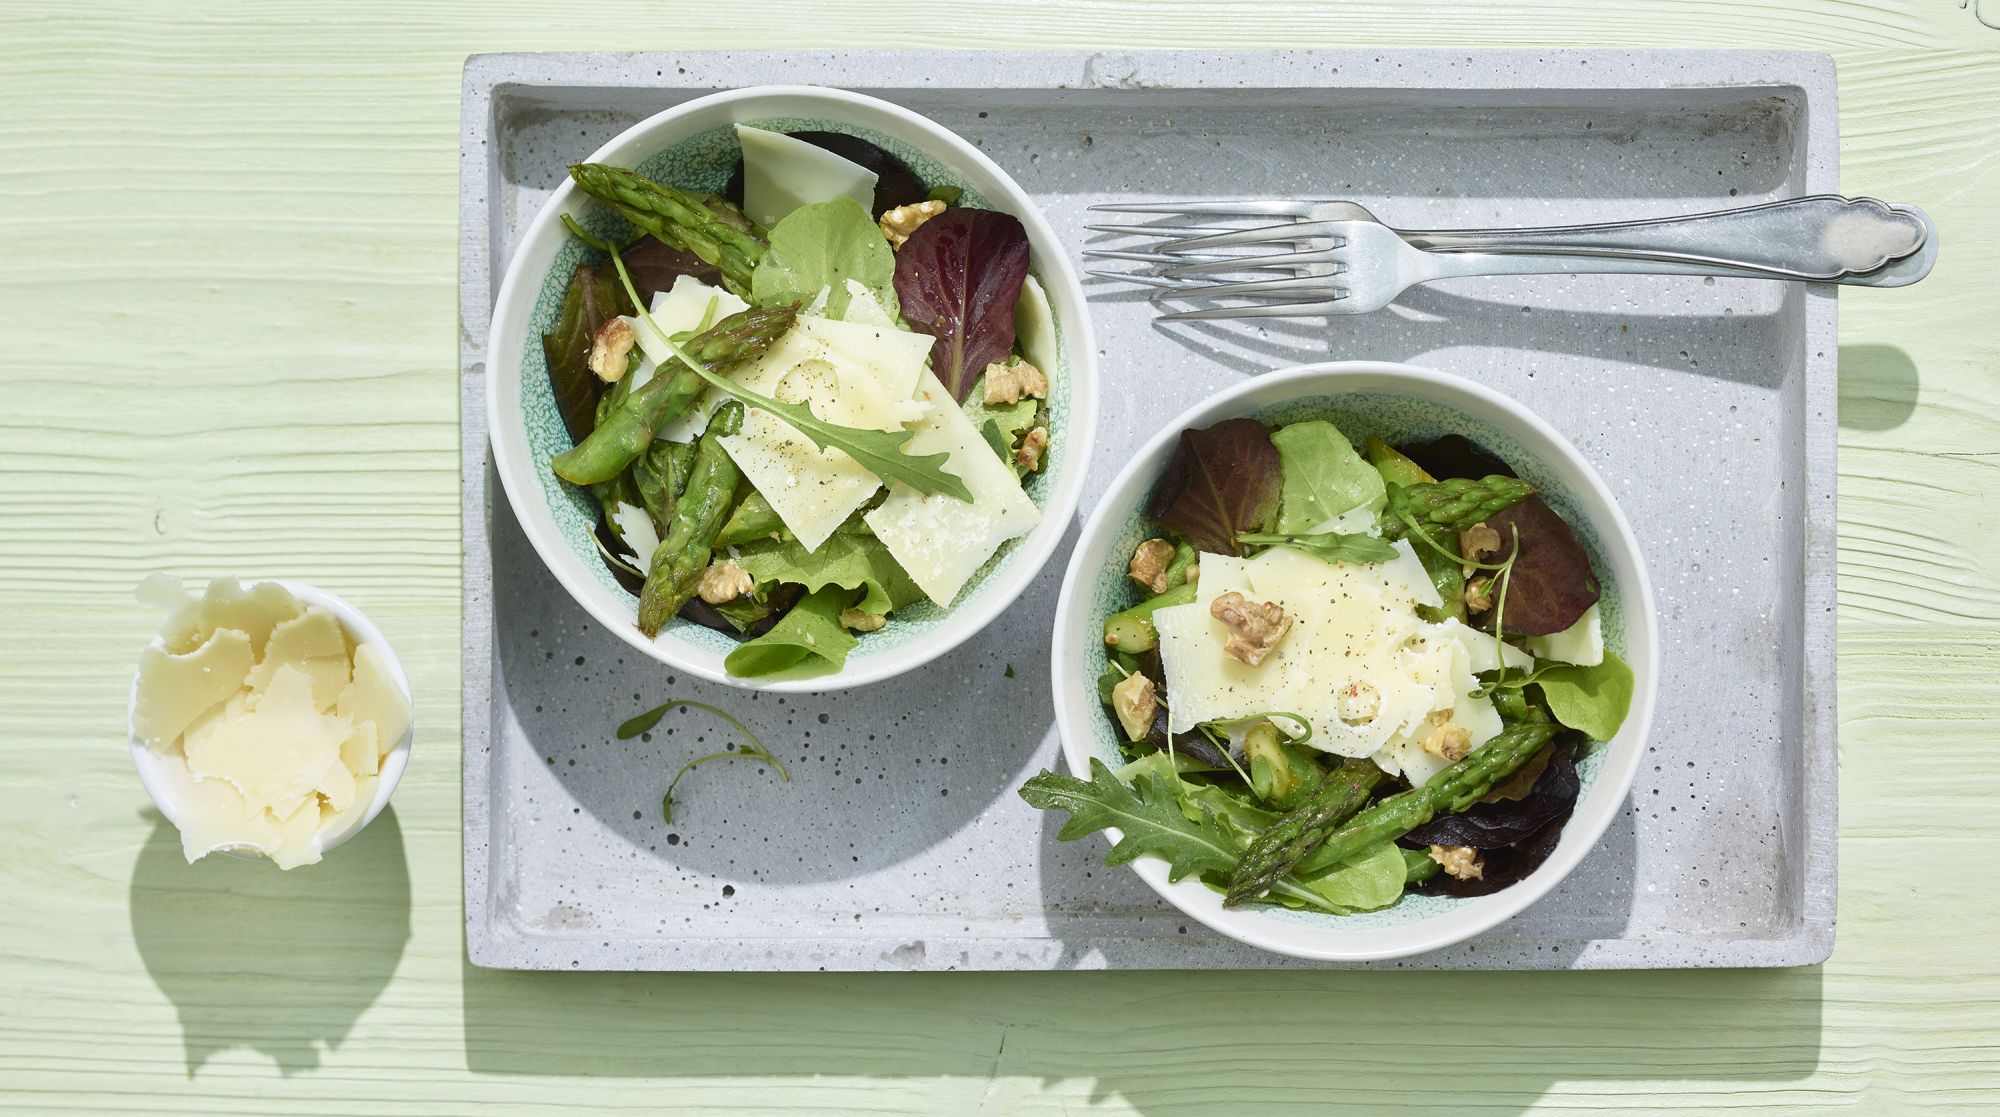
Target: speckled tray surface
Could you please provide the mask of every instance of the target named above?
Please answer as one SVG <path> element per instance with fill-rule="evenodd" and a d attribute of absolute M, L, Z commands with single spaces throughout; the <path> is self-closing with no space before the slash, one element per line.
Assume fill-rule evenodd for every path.
<path fill-rule="evenodd" d="M 1102 838 L 1064 844 L 1013 792 L 1034 770 L 1059 764 L 1047 679 L 1047 641 L 1065 548 L 1009 615 L 941 661 L 901 679 L 830 696 L 774 696 L 668 677 L 588 619 L 537 561 L 491 474 L 481 383 L 491 295 L 524 226 L 572 162 L 642 117 L 712 90 L 773 82 L 842 85 L 911 106 L 970 137 L 1022 183 L 1073 247 L 1094 201 L 1239 195 L 1352 197 L 1404 227 L 1551 224 L 1692 212 L 1837 188 L 1833 66 L 1820 55 L 1720 51 L 500 54 L 472 58 L 465 71 L 462 148 L 465 890 L 469 957 L 480 966 L 560 969 L 991 969 L 1317 966 L 1247 948 L 1193 925 L 1124 869 L 1104 869 Z M 1195 400 L 1260 370 L 1336 357 L 1407 361 L 1474 376 L 1530 404 L 1575 442 L 1607 478 L 1647 550 L 1662 610 L 1663 688 L 1652 743 L 1626 811 L 1571 879 L 1513 921 L 1457 948 L 1380 966 L 1526 968 L 1796 965 L 1825 958 L 1834 923 L 1834 295 L 1731 279 L 1577 276 L 1455 281 L 1414 291 L 1389 312 L 1349 319 L 1158 328 L 1143 301 L 1108 284 L 1090 290 L 1103 361 L 1103 418 L 1086 513 L 1127 452 Z M 611 740 L 617 722 L 672 695 L 713 702 L 741 716 L 792 768 L 792 783 L 745 764 L 707 766 L 686 780 L 673 826 L 659 819 L 660 791 L 680 761 L 720 744 L 719 725 L 692 714 L 630 744 Z"/>

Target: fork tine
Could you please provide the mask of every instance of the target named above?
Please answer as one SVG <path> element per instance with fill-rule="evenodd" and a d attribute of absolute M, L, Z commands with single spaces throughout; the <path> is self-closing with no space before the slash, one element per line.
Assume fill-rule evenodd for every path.
<path fill-rule="evenodd" d="M 1336 222 L 1285 222 L 1277 224 L 1231 231 L 1210 236 L 1190 238 L 1176 241 L 1167 249 L 1175 252 L 1260 244 L 1276 241 L 1300 241 L 1319 240 L 1332 241 L 1336 247 L 1344 245 L 1346 239 L 1335 232 Z"/>
<path fill-rule="evenodd" d="M 1120 260 L 1155 265 L 1173 265 L 1182 264 L 1190 260 L 1208 261 L 1222 259 L 1221 257 L 1168 255 L 1160 252 L 1146 252 L 1112 249 L 1087 249 L 1082 251 L 1082 255 L 1087 258 Z"/>
<path fill-rule="evenodd" d="M 1345 266 L 1330 256 L 1328 250 L 1310 249 L 1299 251 L 1258 256 L 1254 255 L 1224 256 L 1208 259 L 1185 255 L 1170 256 L 1166 259 L 1174 265 L 1162 268 L 1161 275 L 1178 278 L 1210 273 L 1271 268 L 1291 268 L 1308 265 L 1331 265 L 1335 270 L 1324 274 L 1337 274 L 1346 270 Z M 1199 261 L 1191 263 L 1179 262 L 1191 259 Z"/>
<path fill-rule="evenodd" d="M 1082 228 L 1089 231 L 1111 234 L 1141 236 L 1157 236 L 1177 239 L 1211 235 L 1233 231 L 1229 228 L 1212 226 L 1190 226 L 1166 224 L 1151 225 L 1086 224 Z"/>
<path fill-rule="evenodd" d="M 1345 288 L 1326 281 L 1333 277 L 1328 275 L 1313 275 L 1241 282 L 1173 287 L 1160 290 L 1153 297 L 1156 301 L 1163 298 L 1180 299 L 1202 299 L 1214 297 L 1298 295 L 1319 294 L 1336 299 Z"/>
<path fill-rule="evenodd" d="M 1264 200 L 1213 200 L 1215 201 L 1140 203 L 1105 203 L 1091 206 L 1090 210 L 1103 212 L 1245 216 L 1296 217 L 1306 216 L 1312 203 L 1296 201 Z"/>
<path fill-rule="evenodd" d="M 1190 285 L 1192 281 L 1175 280 L 1143 273 L 1121 272 L 1106 270 L 1087 270 L 1086 274 L 1092 277 L 1158 288 L 1178 288 Z"/>
<path fill-rule="evenodd" d="M 1157 316 L 1156 321 L 1162 322 L 1231 319 L 1262 317 L 1308 317 L 1337 313 L 1337 299 L 1328 301 L 1279 304 L 1259 304 L 1176 312 Z"/>

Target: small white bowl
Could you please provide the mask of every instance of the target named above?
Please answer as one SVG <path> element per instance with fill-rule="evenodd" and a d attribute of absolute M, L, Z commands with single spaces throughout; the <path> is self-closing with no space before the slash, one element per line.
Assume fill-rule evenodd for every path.
<path fill-rule="evenodd" d="M 1058 547 L 1078 506 L 1096 426 L 1096 355 L 1082 287 L 1062 243 L 1029 196 L 988 156 L 943 126 L 896 104 L 838 89 L 802 86 L 763 86 L 703 96 L 639 122 L 587 157 L 587 161 L 642 168 L 654 160 L 712 175 L 732 141 L 726 131 L 732 124 L 767 122 L 792 130 L 815 128 L 855 131 L 911 162 L 921 177 L 935 174 L 1021 220 L 1029 238 L 1032 270 L 1048 295 L 1065 367 L 1051 380 L 1051 446 L 1043 470 L 1029 487 L 1043 514 L 1035 530 L 1005 546 L 987 572 L 974 576 L 948 611 L 922 603 L 898 614 L 885 629 L 864 636 L 837 674 L 745 679 L 726 672 L 723 659 L 738 641 L 677 618 L 651 640 L 635 627 L 636 601 L 606 573 L 590 535 L 596 512 L 553 478 L 548 459 L 571 444 L 553 410 L 534 320 L 551 318 L 569 271 L 551 284 L 570 237 L 559 220 L 564 213 L 580 218 L 598 206 L 566 178 L 530 224 L 498 290 L 487 351 L 486 403 L 496 470 L 525 535 L 564 589 L 600 623 L 638 650 L 664 664 L 712 681 L 769 691 L 826 691 L 880 681 L 928 663 L 979 632 L 1017 599 Z"/>
<path fill-rule="evenodd" d="M 1471 380 L 1408 365 L 1372 362 L 1334 362 L 1293 368 L 1252 378 L 1199 404 L 1169 423 L 1130 459 L 1084 527 L 1065 577 L 1054 623 L 1053 692 L 1065 760 L 1072 773 L 1088 779 L 1091 758 L 1118 765 L 1117 741 L 1095 690 L 1103 659 L 1102 622 L 1116 602 L 1128 554 L 1146 534 L 1141 512 L 1182 431 L 1239 416 L 1288 419 L 1331 410 L 1350 439 L 1376 433 L 1394 442 L 1456 431 L 1485 444 L 1529 480 L 1577 531 L 1603 584 L 1607 645 L 1622 655 L 1636 675 L 1632 706 L 1619 734 L 1578 765 L 1585 787 L 1553 855 L 1527 878 L 1489 896 L 1468 899 L 1407 895 L 1391 909 L 1345 917 L 1264 907 L 1224 909 L 1221 896 L 1192 878 L 1169 884 L 1164 860 L 1146 855 L 1131 864 L 1137 874 L 1177 908 L 1217 931 L 1258 947 L 1301 958 L 1346 961 L 1390 959 L 1442 948 L 1489 930 L 1542 897 L 1583 860 L 1621 808 L 1646 745 L 1658 683 L 1658 642 L 1653 594 L 1636 540 L 1609 491 L 1580 453 L 1555 430 L 1518 403 Z"/>
<path fill-rule="evenodd" d="M 375 795 L 367 810 L 341 832 L 321 830 L 315 837 L 322 854 L 351 839 L 384 811 L 409 761 L 415 725 L 409 678 L 385 635 L 363 612 L 338 596 L 308 584 L 289 580 L 267 579 L 285 588 L 303 603 L 325 607 L 357 643 L 371 644 L 381 655 L 413 711 L 411 725 L 402 738 L 383 755 L 376 780 Z M 179 829 L 183 820 L 182 805 L 176 797 L 175 782 L 166 766 L 186 763 L 176 757 L 157 753 L 140 739 L 131 724 L 136 708 L 138 678 L 136 670 L 128 699 L 128 735 L 131 754 L 141 782 L 160 812 Z M 226 855 L 244 860 L 269 860 L 253 852 L 222 850 Z M 163 647 L 163 638 L 156 635 L 150 646 Z"/>

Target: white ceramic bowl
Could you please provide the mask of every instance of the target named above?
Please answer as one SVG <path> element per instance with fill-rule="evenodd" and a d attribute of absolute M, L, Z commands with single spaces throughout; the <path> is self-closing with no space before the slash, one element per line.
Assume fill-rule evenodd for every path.
<path fill-rule="evenodd" d="M 407 701 L 412 697 L 409 678 L 385 635 L 364 613 L 340 597 L 306 583 L 272 579 L 306 604 L 325 607 L 357 643 L 371 643 L 380 653 Z M 131 755 L 143 786 L 162 814 L 179 829 L 182 825 L 183 808 L 166 765 L 184 763 L 176 758 L 157 753 L 140 739 L 130 724 L 136 708 L 138 680 L 136 671 L 128 700 L 128 733 Z M 322 854 L 338 846 L 360 832 L 385 809 L 409 761 L 415 726 L 413 701 L 411 729 L 382 757 L 373 800 L 365 812 L 344 829 L 334 833 L 323 829 L 316 837 Z M 225 850 L 228 855 L 244 860 L 267 861 L 259 854 Z M 162 646 L 162 639 L 156 635 L 151 645 Z"/>
<path fill-rule="evenodd" d="M 1256 377 L 1198 404 L 1167 425 L 1130 459 L 1084 527 L 1066 575 L 1054 622 L 1053 693 L 1066 764 L 1086 779 L 1092 757 L 1118 764 L 1116 735 L 1098 699 L 1095 682 L 1103 669 L 1102 622 L 1131 592 L 1122 588 L 1127 558 L 1146 533 L 1142 510 L 1182 431 L 1245 415 L 1276 421 L 1330 413 L 1350 439 L 1374 434 L 1391 441 L 1425 439 L 1456 431 L 1488 446 L 1531 482 L 1579 533 L 1603 584 L 1607 644 L 1630 664 L 1636 677 L 1633 704 L 1619 734 L 1578 765 L 1584 788 L 1554 854 L 1527 879 L 1488 896 L 1469 899 L 1408 895 L 1388 910 L 1344 917 L 1263 907 L 1224 910 L 1220 896 L 1193 878 L 1169 884 L 1165 861 L 1146 855 L 1132 864 L 1139 876 L 1180 910 L 1221 933 L 1262 948 L 1302 958 L 1350 961 L 1402 957 L 1455 944 L 1505 921 L 1541 897 L 1583 860 L 1620 809 L 1642 755 L 1653 714 L 1658 676 L 1658 646 L 1652 590 L 1632 531 L 1602 481 L 1573 446 L 1519 403 L 1464 378 L 1406 365 L 1369 362 L 1336 362 L 1295 368 Z"/>
<path fill-rule="evenodd" d="M 1064 367 L 1051 377 L 1051 446 L 1045 467 L 1027 486 L 1043 517 L 1032 533 L 1007 545 L 946 611 L 924 603 L 901 611 L 879 632 L 865 635 L 838 674 L 748 679 L 728 675 L 722 662 L 737 640 L 676 618 L 651 641 L 635 628 L 636 600 L 605 571 L 588 532 L 597 514 L 582 491 L 565 487 L 550 473 L 549 457 L 571 444 L 554 410 L 537 332 L 552 316 L 579 251 L 559 221 L 564 212 L 583 220 L 600 208 L 566 179 L 530 225 L 498 291 L 488 348 L 487 407 L 496 469 L 524 533 L 559 582 L 594 618 L 639 650 L 665 664 L 710 680 L 765 690 L 819 692 L 887 679 L 937 658 L 982 629 L 1016 599 L 1054 552 L 1075 512 L 1096 426 L 1095 351 L 1080 283 L 1061 244 L 1028 195 L 986 155 L 947 129 L 898 105 L 843 90 L 769 85 L 709 95 L 655 115 L 620 134 L 586 160 L 626 166 L 689 186 L 702 179 L 717 187 L 734 155 L 733 123 L 760 123 L 790 131 L 811 128 L 854 132 L 901 156 L 925 180 L 964 187 L 968 202 L 1010 212 L 1022 222 L 1029 237 L 1032 272 L 1045 288 L 1058 328 Z"/>

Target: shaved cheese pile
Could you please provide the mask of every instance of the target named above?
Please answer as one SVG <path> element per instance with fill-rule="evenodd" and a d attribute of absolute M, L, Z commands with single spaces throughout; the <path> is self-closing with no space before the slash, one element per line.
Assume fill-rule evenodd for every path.
<path fill-rule="evenodd" d="M 1498 667 L 1496 641 L 1454 620 L 1432 625 L 1417 616 L 1416 606 L 1438 607 L 1441 601 L 1409 543 L 1398 541 L 1394 560 L 1375 565 L 1335 564 L 1282 545 L 1249 560 L 1202 553 L 1195 603 L 1159 609 L 1154 615 L 1170 707 L 1170 729 L 1178 734 L 1206 721 L 1225 721 L 1282 711 L 1296 713 L 1312 723 L 1311 747 L 1348 757 L 1371 757 L 1385 770 L 1421 784 L 1450 763 L 1422 746 L 1426 738 L 1447 725 L 1465 729 L 1474 748 L 1501 731 L 1501 719 L 1489 700 L 1473 697 L 1478 672 Z M 1255 601 L 1277 603 L 1294 622 L 1291 630 L 1259 666 L 1251 667 L 1223 654 L 1230 631 L 1209 613 L 1214 599 L 1233 590 Z M 1505 652 L 1509 666 L 1526 666 L 1530 658 L 1511 648 Z"/>
<path fill-rule="evenodd" d="M 864 519 L 900 565 L 933 602 L 946 607 L 1002 544 L 1033 529 L 1040 515 L 1012 468 L 998 457 L 928 367 L 933 338 L 896 327 L 894 317 L 865 286 L 848 279 L 849 304 L 842 319 L 803 314 L 797 326 L 762 355 L 729 373 L 742 386 L 786 403 L 803 403 L 825 422 L 883 431 L 912 430 L 905 454 L 950 454 L 948 469 L 966 483 L 974 498 L 970 504 L 945 495 L 923 496 L 898 485 Z M 803 547 L 813 552 L 884 487 L 881 479 L 839 449 L 823 449 L 773 414 L 752 408 L 738 433 L 721 439 L 722 446 Z M 743 306 L 731 295 L 684 276 L 654 302 L 655 321 L 669 333 L 694 328 L 713 299 L 721 315 Z M 701 400 L 698 419 L 669 428 L 660 437 L 693 437 L 723 394 L 711 390 Z M 649 331 L 641 329 L 641 345 L 648 346 Z"/>
<path fill-rule="evenodd" d="M 402 741 L 412 723 L 408 696 L 377 646 L 357 642 L 326 607 L 306 604 L 275 582 L 243 587 L 232 579 L 218 579 L 196 600 L 151 579 L 141 598 L 175 599 L 159 642 L 142 652 L 134 696 L 133 733 L 160 758 L 189 862 L 219 850 L 253 851 L 286 869 L 320 861 L 323 843 L 358 825 L 374 798 L 383 755 Z"/>

